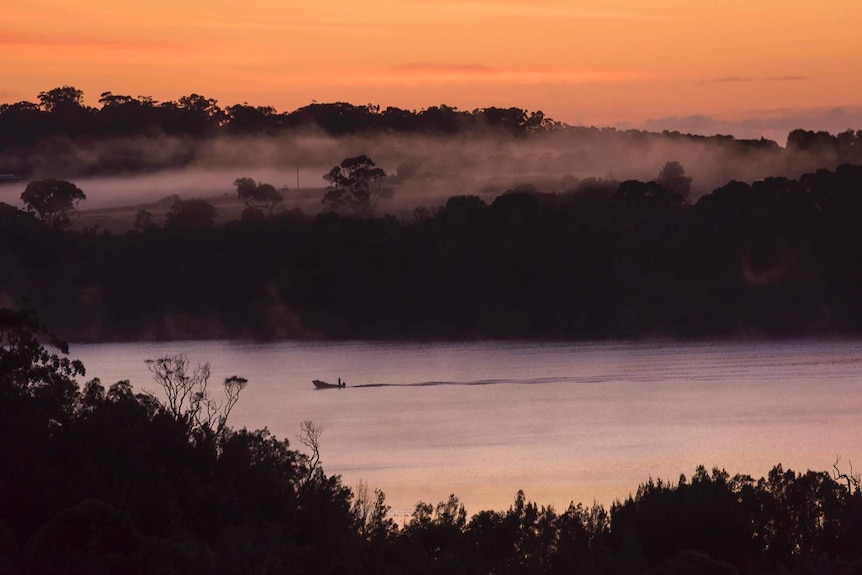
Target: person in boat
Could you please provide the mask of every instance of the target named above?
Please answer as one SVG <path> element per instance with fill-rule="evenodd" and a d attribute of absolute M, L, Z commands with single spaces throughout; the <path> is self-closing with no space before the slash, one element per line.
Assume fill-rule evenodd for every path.
<path fill-rule="evenodd" d="M 346 386 L 346 382 L 342 382 L 341 378 L 339 376 L 338 381 L 338 387 L 341 388 L 345 387 Z"/>

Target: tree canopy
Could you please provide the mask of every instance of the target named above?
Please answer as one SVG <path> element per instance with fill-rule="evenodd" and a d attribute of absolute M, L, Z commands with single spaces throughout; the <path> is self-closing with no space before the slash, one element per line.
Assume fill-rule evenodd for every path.
<path fill-rule="evenodd" d="M 687 199 L 691 190 L 692 177 L 686 175 L 683 167 L 681 163 L 677 161 L 669 161 L 664 166 L 657 177 L 656 182 L 665 189 L 677 194 L 683 199 Z"/>
<path fill-rule="evenodd" d="M 230 429 L 224 422 L 245 380 L 236 376 L 227 379 L 228 403 L 214 407 L 206 390 L 207 363 L 194 368 L 184 355 L 162 355 L 147 364 L 166 395 L 136 393 L 126 379 L 107 386 L 96 378 L 80 386 L 75 378 L 85 375 L 82 364 L 67 359 L 68 347 L 52 337 L 50 346 L 37 342 L 48 333 L 32 309 L 0 308 L 0 555 L 4 573 L 128 573 L 133 575 L 234 573 L 391 575 L 407 573 L 483 573 L 540 574 L 703 573 L 756 575 L 790 573 L 853 573 L 862 560 L 862 481 L 852 467 L 844 472 L 837 459 L 832 470 L 798 473 L 777 464 L 761 479 L 702 466 L 674 481 L 650 478 L 608 509 L 599 504 L 538 505 L 519 490 L 508 509 L 480 510 L 470 515 L 454 493 L 435 504 L 418 500 L 411 515 L 397 524 L 383 493 L 362 483 L 353 490 L 325 473 L 319 457 L 323 428 L 308 421 L 301 422 L 300 451 L 265 430 Z"/>
<path fill-rule="evenodd" d="M 376 166 L 374 162 L 366 155 L 362 155 L 344 159 L 340 165 L 334 167 L 323 177 L 330 185 L 321 202 L 329 209 L 335 211 L 348 210 L 363 216 L 369 216 L 373 215 L 380 193 L 380 180 L 386 176 L 385 172 Z"/>
<path fill-rule="evenodd" d="M 171 206 L 170 212 L 167 214 L 165 224 L 167 228 L 182 229 L 203 229 L 210 228 L 214 225 L 217 209 L 210 203 L 202 199 L 195 198 L 187 200 L 176 199 Z"/>
<path fill-rule="evenodd" d="M 276 206 L 283 201 L 283 196 L 273 185 L 261 182 L 255 182 L 255 180 L 249 177 L 240 177 L 233 182 L 236 187 L 239 199 L 243 201 L 249 209 L 264 210 L 271 215 Z"/>
<path fill-rule="evenodd" d="M 78 203 L 86 198 L 85 193 L 74 184 L 68 181 L 51 178 L 31 181 L 20 196 L 27 210 L 36 214 L 38 218 L 50 226 L 61 228 L 69 225 L 69 214 L 76 209 Z"/>
<path fill-rule="evenodd" d="M 693 150 L 698 158 L 708 155 L 725 170 L 748 167 L 791 177 L 822 167 L 833 169 L 843 163 L 862 163 L 861 131 L 849 130 L 837 135 L 797 129 L 789 134 L 785 149 L 769 139 L 744 140 L 722 135 L 706 136 L 666 131 L 661 133 L 566 125 L 548 118 L 540 111 L 491 107 L 463 110 L 442 104 L 417 111 L 341 102 L 313 103 L 291 111 L 278 111 L 270 106 L 253 106 L 246 103 L 220 106 L 217 100 L 194 92 L 174 100 L 158 101 L 149 96 L 101 92 L 97 108 L 84 105 L 83 92 L 71 85 L 40 92 L 34 100 L 0 104 L 0 173 L 36 178 L 45 175 L 69 178 L 99 174 L 150 172 L 155 169 L 180 168 L 196 162 L 213 161 L 213 143 L 232 139 L 241 148 L 252 138 L 322 133 L 337 139 L 359 136 L 419 135 L 423 137 L 464 136 L 475 138 L 504 138 L 516 142 L 545 139 L 580 168 L 591 167 L 583 160 L 601 161 L 602 156 L 673 148 Z M 564 152 L 573 145 L 578 152 Z"/>

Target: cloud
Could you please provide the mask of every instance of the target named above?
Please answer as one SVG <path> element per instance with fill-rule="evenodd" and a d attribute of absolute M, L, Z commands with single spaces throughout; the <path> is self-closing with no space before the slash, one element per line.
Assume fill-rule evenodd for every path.
<path fill-rule="evenodd" d="M 770 76 L 766 78 L 753 78 L 750 76 L 723 76 L 719 78 L 714 78 L 696 83 L 700 85 L 709 84 L 730 84 L 746 82 L 799 82 L 811 79 L 806 76 L 800 76 L 789 74 L 784 76 Z"/>
<path fill-rule="evenodd" d="M 751 110 L 748 118 L 737 120 L 724 120 L 705 115 L 674 116 L 650 120 L 637 126 L 627 126 L 653 131 L 665 130 L 704 135 L 727 134 L 740 138 L 759 138 L 764 137 L 774 140 L 783 145 L 789 132 L 795 129 L 820 130 L 835 134 L 849 129 L 862 130 L 862 107 L 833 108 L 788 109 L 768 110 Z"/>
<path fill-rule="evenodd" d="M 764 77 L 754 78 L 756 77 L 742 76 L 726 76 L 714 78 L 697 82 L 696 84 L 699 85 L 721 83 L 737 83 L 760 82 L 788 82 L 809 80 L 809 77 L 798 75 L 781 75 L 783 76 Z"/>
<path fill-rule="evenodd" d="M 448 64 L 426 63 L 408 63 L 394 67 L 394 69 L 401 72 L 412 73 L 432 74 L 439 73 L 455 73 L 482 74 L 493 73 L 499 70 L 499 68 L 484 65 L 474 64 Z"/>
<path fill-rule="evenodd" d="M 794 75 L 783 75 L 785 76 L 770 77 L 765 79 L 768 81 L 780 82 L 791 81 L 802 81 L 810 79 L 806 76 Z"/>
<path fill-rule="evenodd" d="M 714 79 L 713 82 L 720 83 L 748 82 L 752 81 L 752 77 L 746 77 L 730 76 L 728 77 L 723 77 Z"/>
<path fill-rule="evenodd" d="M 317 82 L 329 85 L 419 86 L 468 85 L 562 85 L 592 83 L 614 83 L 646 78 L 646 73 L 627 70 L 572 67 L 520 67 L 490 66 L 478 64 L 420 63 L 407 63 L 398 66 L 374 68 L 316 77 Z"/>

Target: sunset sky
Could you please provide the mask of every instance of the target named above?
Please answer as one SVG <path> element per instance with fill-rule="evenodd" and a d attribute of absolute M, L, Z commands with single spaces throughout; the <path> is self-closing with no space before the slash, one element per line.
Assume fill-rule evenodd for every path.
<path fill-rule="evenodd" d="M 703 124 L 701 132 L 716 124 L 766 130 L 776 124 L 802 118 L 862 129 L 862 3 L 857 0 L 719 0 L 472 0 L 277 1 L 273 0 L 155 0 L 123 3 L 109 0 L 4 0 L 0 29 L 0 102 L 36 101 L 38 92 L 69 84 L 84 91 L 87 103 L 95 106 L 102 91 L 171 101 L 193 92 L 217 99 L 222 106 L 245 102 L 289 111 L 309 103 L 339 101 L 416 109 L 445 103 L 463 109 L 503 105 L 542 111 L 554 119 L 576 124 L 677 128 L 673 123 Z"/>

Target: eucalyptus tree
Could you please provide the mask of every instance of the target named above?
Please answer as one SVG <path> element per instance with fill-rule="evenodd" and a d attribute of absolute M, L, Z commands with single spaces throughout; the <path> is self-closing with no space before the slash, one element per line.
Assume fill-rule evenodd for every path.
<path fill-rule="evenodd" d="M 78 202 L 86 199 L 85 193 L 72 182 L 53 178 L 47 178 L 30 182 L 21 195 L 21 199 L 24 203 L 27 211 L 35 213 L 40 220 L 52 227 L 62 228 L 69 225 L 69 214 L 77 208 Z"/>
<path fill-rule="evenodd" d="M 361 155 L 344 159 L 340 165 L 334 167 L 322 177 L 330 184 L 322 200 L 323 204 L 333 211 L 350 210 L 362 216 L 373 216 L 380 193 L 380 180 L 386 176 L 386 172 L 380 168 L 366 155 Z"/>

